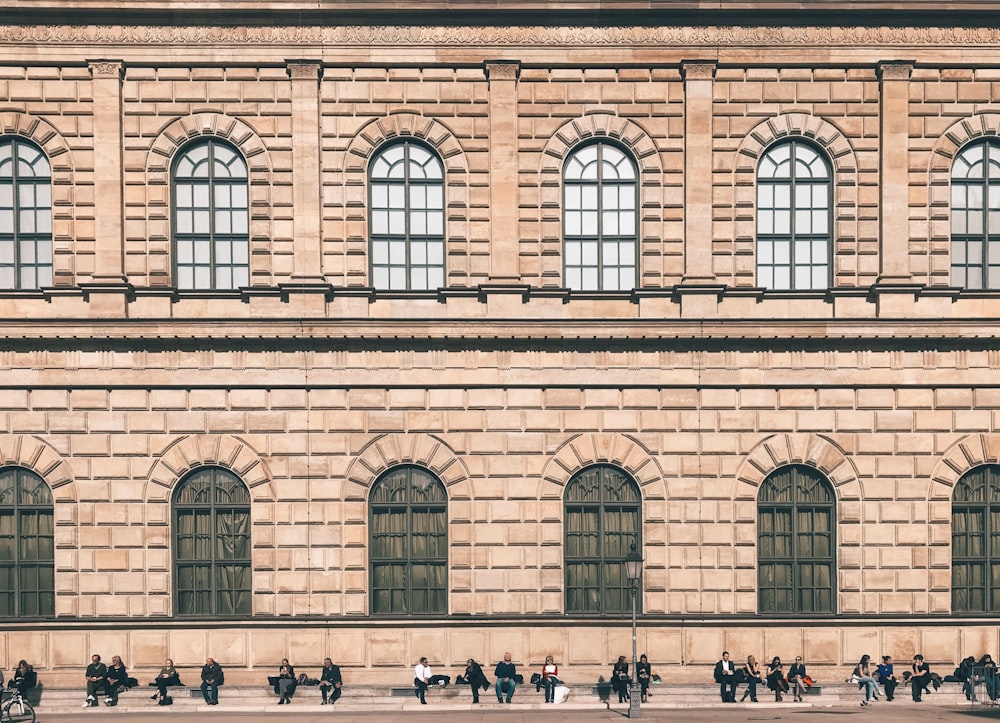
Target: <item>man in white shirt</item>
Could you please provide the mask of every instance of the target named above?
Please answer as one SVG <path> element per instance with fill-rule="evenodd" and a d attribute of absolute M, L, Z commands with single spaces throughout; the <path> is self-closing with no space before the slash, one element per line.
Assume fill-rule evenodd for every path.
<path fill-rule="evenodd" d="M 722 659 L 717 662 L 714 672 L 715 681 L 720 684 L 720 692 L 723 703 L 735 703 L 736 683 L 735 669 L 728 652 L 722 652 Z"/>
<path fill-rule="evenodd" d="M 414 676 L 415 694 L 419 699 L 421 704 L 426 704 L 425 695 L 432 673 L 431 669 L 427 664 L 427 657 L 421 657 L 419 662 L 414 669 Z"/>

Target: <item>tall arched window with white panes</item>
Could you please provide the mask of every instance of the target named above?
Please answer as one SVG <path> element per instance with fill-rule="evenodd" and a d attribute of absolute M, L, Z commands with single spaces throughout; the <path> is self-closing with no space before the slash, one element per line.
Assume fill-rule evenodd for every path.
<path fill-rule="evenodd" d="M 0 142 L 0 289 L 13 290 L 37 289 L 51 286 L 53 273 L 51 172 L 48 159 L 42 150 L 27 140 L 13 137 L 1 137 Z"/>
<path fill-rule="evenodd" d="M 833 179 L 831 169 L 825 156 L 809 143 L 791 139 L 773 146 L 762 156 L 757 173 L 757 286 L 774 290 L 826 290 L 831 284 Z"/>
<path fill-rule="evenodd" d="M 385 146 L 374 156 L 369 169 L 369 205 L 372 285 L 375 289 L 398 291 L 439 289 L 445 285 L 445 251 L 444 168 L 438 156 L 418 142 L 402 141 Z"/>
<path fill-rule="evenodd" d="M 975 142 L 965 147 L 956 157 L 952 167 L 951 186 L 951 283 L 955 286 L 973 290 L 1000 289 L 1000 140 L 992 139 Z"/>
<path fill-rule="evenodd" d="M 638 173 L 632 158 L 617 146 L 609 143 L 592 143 L 578 148 L 569 155 L 564 166 L 564 270 L 566 288 L 579 291 L 626 291 L 638 287 Z"/>
<path fill-rule="evenodd" d="M 204 139 L 185 147 L 175 160 L 172 171 L 174 254 L 175 285 L 179 290 L 235 290 L 249 285 L 249 192 L 247 164 L 240 153 L 225 142 L 215 139 Z"/>

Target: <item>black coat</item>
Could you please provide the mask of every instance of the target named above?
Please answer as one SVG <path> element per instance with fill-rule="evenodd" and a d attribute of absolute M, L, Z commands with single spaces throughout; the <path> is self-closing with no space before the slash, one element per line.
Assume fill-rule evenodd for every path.
<path fill-rule="evenodd" d="M 474 662 L 466 667 L 464 676 L 468 684 L 472 687 L 479 687 L 488 688 L 489 682 L 484 673 L 481 667 L 477 662 Z"/>

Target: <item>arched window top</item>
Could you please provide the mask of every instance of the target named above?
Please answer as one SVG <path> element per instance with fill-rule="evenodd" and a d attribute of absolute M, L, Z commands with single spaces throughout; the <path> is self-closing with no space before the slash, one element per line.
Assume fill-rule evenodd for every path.
<path fill-rule="evenodd" d="M 371 503 L 376 504 L 447 504 L 447 494 L 444 486 L 436 476 L 422 467 L 410 465 L 404 465 L 387 470 L 376 480 L 371 492 Z"/>
<path fill-rule="evenodd" d="M 185 506 L 212 505 L 235 506 L 248 506 L 251 500 L 249 491 L 244 482 L 235 474 L 225 469 L 217 467 L 201 467 L 189 473 L 178 485 L 174 493 L 175 504 Z"/>
<path fill-rule="evenodd" d="M 439 157 L 421 144 L 408 141 L 389 143 L 376 153 L 371 164 L 370 179 L 376 182 L 398 181 L 396 182 L 442 181 L 444 177 L 444 167 Z"/>
<path fill-rule="evenodd" d="M 29 470 L 19 467 L 7 467 L 0 470 L 0 506 L 48 506 L 53 504 L 52 492 L 46 482 L 37 474 Z"/>
<path fill-rule="evenodd" d="M 591 143 L 582 146 L 570 153 L 565 164 L 564 180 L 568 182 L 593 182 L 602 181 L 612 183 L 616 181 L 633 182 L 637 180 L 637 171 L 633 159 L 617 146 L 607 143 Z"/>
<path fill-rule="evenodd" d="M 1000 503 L 1000 465 L 980 465 L 966 472 L 956 483 L 953 495 L 953 501 L 957 503 L 988 504 Z"/>
<path fill-rule="evenodd" d="M 758 167 L 758 178 L 777 181 L 808 180 L 825 181 L 830 179 L 831 171 L 827 157 L 809 143 L 798 140 L 787 140 L 774 145 L 764 153 Z"/>
<path fill-rule="evenodd" d="M 179 180 L 191 180 L 198 179 L 218 181 L 228 179 L 244 181 L 248 180 L 248 167 L 242 155 L 234 148 L 226 143 L 213 138 L 195 142 L 183 148 L 178 155 L 174 167 L 174 177 Z"/>
<path fill-rule="evenodd" d="M 832 505 L 836 501 L 832 487 L 826 477 L 816 469 L 805 465 L 789 465 L 773 471 L 761 485 L 758 502 L 774 504 L 819 504 Z"/>
<path fill-rule="evenodd" d="M 19 178 L 29 178 L 48 181 L 51 174 L 50 163 L 44 152 L 34 144 L 24 139 L 8 136 L 0 137 L 0 178 L 8 179 Z"/>
<path fill-rule="evenodd" d="M 592 504 L 615 503 L 641 503 L 641 496 L 638 486 L 632 477 L 620 469 L 610 465 L 597 465 L 583 469 L 574 475 L 568 484 L 565 493 L 565 502 L 570 503 Z"/>
<path fill-rule="evenodd" d="M 1000 141 L 995 139 L 979 140 L 964 147 L 956 156 L 952 166 L 952 179 L 973 181 L 996 180 L 1000 179 Z"/>

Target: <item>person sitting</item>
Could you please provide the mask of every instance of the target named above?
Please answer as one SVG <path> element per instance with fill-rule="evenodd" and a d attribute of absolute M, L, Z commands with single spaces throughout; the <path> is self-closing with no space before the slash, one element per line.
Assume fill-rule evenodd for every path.
<path fill-rule="evenodd" d="M 783 669 L 783 665 L 779 656 L 775 656 L 772 660 L 768 667 L 766 677 L 768 687 L 775 692 L 775 702 L 783 702 L 783 693 L 788 693 L 789 687 L 784 675 Z"/>
<path fill-rule="evenodd" d="M 499 702 L 505 702 L 510 704 L 516 688 L 516 666 L 511 661 L 511 653 L 507 652 L 504 656 L 503 660 L 498 663 L 495 670 L 495 675 L 497 678 L 495 685 L 495 692 Z M 506 701 L 504 701 L 504 695 L 506 695 Z"/>
<path fill-rule="evenodd" d="M 159 700 L 158 705 L 164 706 L 169 704 L 168 700 L 170 699 L 166 689 L 171 686 L 180 686 L 182 685 L 172 659 L 167 658 L 164 663 L 155 679 L 150 685 L 156 685 L 158 692 L 151 696 L 151 700 Z"/>
<path fill-rule="evenodd" d="M 974 656 L 968 656 L 960 662 L 954 673 L 954 677 L 962 684 L 962 689 L 967 700 L 971 701 L 974 697 L 974 668 L 976 665 L 976 660 Z"/>
<path fill-rule="evenodd" d="M 881 692 L 871 670 L 870 663 L 870 655 L 864 654 L 852 674 L 858 678 L 859 687 L 863 686 L 865 689 L 865 698 L 861 703 L 862 706 L 866 706 L 878 699 Z"/>
<path fill-rule="evenodd" d="M 19 661 L 11 679 L 8 683 L 8 688 L 12 690 L 16 690 L 21 696 L 28 690 L 37 686 L 37 675 L 31 666 L 23 659 Z"/>
<path fill-rule="evenodd" d="M 648 702 L 648 689 L 651 682 L 652 673 L 650 664 L 646 654 L 642 654 L 636 666 L 636 673 L 641 691 L 641 702 Z"/>
<path fill-rule="evenodd" d="M 286 704 L 290 704 L 291 696 L 294 694 L 297 682 L 295 676 L 294 667 L 289 662 L 287 658 L 281 660 L 277 677 L 268 680 L 273 682 L 275 692 L 279 697 L 279 705 Z"/>
<path fill-rule="evenodd" d="M 97 698 L 99 691 L 106 691 L 107 687 L 107 682 L 106 678 L 107 670 L 107 666 L 101 662 L 101 655 L 94 654 L 91 659 L 91 663 L 87 668 L 85 672 L 86 690 L 87 697 L 82 707 L 95 707 L 98 705 Z"/>
<path fill-rule="evenodd" d="M 737 683 L 736 672 L 734 664 L 730 659 L 728 651 L 724 651 L 721 658 L 717 663 L 714 670 L 713 677 L 716 683 L 720 684 L 720 695 L 723 703 L 736 703 L 735 695 L 737 687 Z"/>
<path fill-rule="evenodd" d="M 912 698 L 914 702 L 921 702 L 923 692 L 927 691 L 931 681 L 929 665 L 924 661 L 924 657 L 920 654 L 916 654 L 913 658 L 912 670 L 910 678 L 911 690 Z"/>
<path fill-rule="evenodd" d="M 746 664 L 743 668 L 743 678 L 747 684 L 747 688 L 742 697 L 740 702 L 744 702 L 749 695 L 751 702 L 758 703 L 757 694 L 757 685 L 761 683 L 760 672 L 760 667 L 754 655 L 749 655 Z"/>
<path fill-rule="evenodd" d="M 221 667 L 213 658 L 209 657 L 202 669 L 201 674 L 201 690 L 205 701 L 207 705 L 218 705 L 218 688 L 224 684 L 224 672 Z"/>
<path fill-rule="evenodd" d="M 338 666 L 334 665 L 330 658 L 325 658 L 323 664 L 319 685 L 322 696 L 322 700 L 321 705 L 333 704 L 342 696 L 342 678 L 340 670 Z"/>
<path fill-rule="evenodd" d="M 882 659 L 882 663 L 877 666 L 877 679 L 884 689 L 887 701 L 894 701 L 894 692 L 898 684 L 898 682 L 894 674 L 894 668 L 891 656 L 885 654 Z"/>
<path fill-rule="evenodd" d="M 987 694 L 991 701 L 996 701 L 1000 695 L 1000 677 L 998 677 L 998 672 L 997 665 L 989 653 L 983 655 L 977 664 L 977 682 L 982 682 L 985 686 Z"/>
<path fill-rule="evenodd" d="M 791 687 L 793 694 L 793 702 L 803 702 L 803 697 L 807 687 L 804 680 L 807 676 L 807 671 L 801 656 L 795 658 L 795 662 L 791 666 L 787 675 L 787 680 Z"/>
<path fill-rule="evenodd" d="M 112 657 L 112 664 L 107 669 L 106 675 L 107 685 L 107 696 L 105 699 L 105 704 L 112 707 L 118 705 L 118 697 L 120 692 L 126 689 L 127 670 L 120 657 L 116 655 Z"/>
<path fill-rule="evenodd" d="M 545 659 L 540 676 L 539 682 L 536 686 L 536 693 L 539 687 L 544 688 L 546 703 L 554 703 L 555 696 L 554 693 L 555 687 L 561 683 L 557 676 L 558 672 L 558 667 L 554 662 L 553 656 L 549 655 Z"/>
<path fill-rule="evenodd" d="M 629 666 L 624 655 L 620 655 L 613 667 L 612 674 L 612 688 L 618 695 L 619 703 L 628 702 L 630 695 L 629 686 L 631 682 L 629 675 Z"/>

